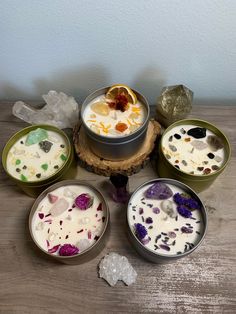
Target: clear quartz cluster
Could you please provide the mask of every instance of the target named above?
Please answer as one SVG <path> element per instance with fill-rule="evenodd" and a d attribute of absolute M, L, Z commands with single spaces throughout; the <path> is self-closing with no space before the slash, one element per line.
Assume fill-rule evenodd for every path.
<path fill-rule="evenodd" d="M 103 258 L 99 264 L 99 277 L 104 279 L 108 282 L 110 286 L 114 286 L 117 282 L 118 280 L 122 280 L 126 285 L 130 285 L 132 284 L 136 281 L 137 273 L 131 265 L 128 260 L 125 256 L 122 256 L 116 253 L 109 253 Z"/>
<path fill-rule="evenodd" d="M 17 101 L 14 105 L 12 111 L 13 115 L 23 120 L 28 123 L 33 124 L 47 124 L 55 126 L 62 129 L 65 128 L 73 128 L 76 124 L 78 120 L 79 112 L 79 108 L 78 104 L 73 97 L 69 96 L 62 92 L 57 92 L 50 90 L 47 95 L 42 95 L 42 97 L 47 104 L 41 109 L 36 109 L 29 105 L 21 101 Z"/>

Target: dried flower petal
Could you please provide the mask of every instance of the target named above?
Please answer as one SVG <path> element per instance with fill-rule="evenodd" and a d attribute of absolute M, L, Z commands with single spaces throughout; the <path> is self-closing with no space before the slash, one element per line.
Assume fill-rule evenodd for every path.
<path fill-rule="evenodd" d="M 59 251 L 59 255 L 62 256 L 71 256 L 75 255 L 79 253 L 79 249 L 75 246 L 70 244 L 65 244 L 62 246 L 61 247 Z"/>
<path fill-rule="evenodd" d="M 60 244 L 59 244 L 55 246 L 50 249 L 48 249 L 48 251 L 49 253 L 53 253 L 57 252 L 60 246 Z"/>

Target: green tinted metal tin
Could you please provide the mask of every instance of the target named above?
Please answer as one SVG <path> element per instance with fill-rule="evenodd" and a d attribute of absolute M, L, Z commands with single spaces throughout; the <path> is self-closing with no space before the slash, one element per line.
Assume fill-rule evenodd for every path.
<path fill-rule="evenodd" d="M 51 184 L 55 182 L 69 177 L 72 178 L 76 172 L 74 168 L 75 168 L 74 152 L 73 147 L 69 139 L 65 133 L 61 130 L 53 126 L 49 125 L 45 125 L 35 125 L 27 127 L 21 130 L 16 133 L 9 139 L 4 148 L 2 154 L 2 161 L 3 167 L 8 176 L 28 195 L 34 197 L 38 195 L 47 187 Z M 13 146 L 15 142 L 25 135 L 38 128 L 42 128 L 56 132 L 63 136 L 67 144 L 68 148 L 68 157 L 62 167 L 52 175 L 44 179 L 36 181 L 30 181 L 24 182 L 12 176 L 8 171 L 6 166 L 7 156 L 11 147 Z"/>
<path fill-rule="evenodd" d="M 197 119 L 185 119 L 174 123 L 166 129 L 162 136 L 161 140 L 159 144 L 159 157 L 157 163 L 157 167 L 158 173 L 160 177 L 171 178 L 178 180 L 186 184 L 198 192 L 202 191 L 208 188 L 214 181 L 225 169 L 230 159 L 231 151 L 230 145 L 228 140 L 224 133 L 215 126 L 206 121 Z M 162 147 L 163 139 L 167 133 L 173 128 L 177 126 L 181 126 L 182 125 L 194 125 L 205 128 L 211 131 L 220 138 L 224 146 L 225 152 L 225 159 L 223 165 L 216 171 L 212 173 L 205 175 L 198 175 L 190 174 L 186 173 L 175 167 L 169 161 L 165 156 L 163 152 Z"/>

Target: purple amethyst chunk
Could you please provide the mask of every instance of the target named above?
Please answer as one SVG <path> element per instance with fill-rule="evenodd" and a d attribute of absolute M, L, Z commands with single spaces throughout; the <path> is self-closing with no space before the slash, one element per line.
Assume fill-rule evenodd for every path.
<path fill-rule="evenodd" d="M 177 208 L 178 213 L 182 216 L 186 218 L 188 218 L 192 217 L 192 213 L 186 206 L 182 205 L 178 205 Z"/>
<path fill-rule="evenodd" d="M 82 193 L 84 194 L 80 194 L 77 198 L 76 196 L 75 202 L 75 206 L 80 209 L 83 210 L 85 210 L 89 208 L 93 205 L 94 198 L 89 194 L 87 193 Z"/>
<path fill-rule="evenodd" d="M 138 223 L 136 224 L 135 225 L 135 233 L 139 240 L 140 240 L 144 239 L 147 234 L 147 230 L 146 230 L 145 226 L 141 225 L 143 224 Z"/>
<path fill-rule="evenodd" d="M 62 246 L 61 247 L 59 251 L 59 255 L 62 256 L 70 256 L 75 255 L 79 253 L 79 249 L 75 246 L 70 244 L 65 244 Z"/>
<path fill-rule="evenodd" d="M 145 195 L 145 197 L 150 199 L 165 200 L 171 197 L 173 194 L 172 190 L 165 184 L 161 182 L 156 182 L 158 183 L 155 183 L 150 187 L 146 190 Z"/>

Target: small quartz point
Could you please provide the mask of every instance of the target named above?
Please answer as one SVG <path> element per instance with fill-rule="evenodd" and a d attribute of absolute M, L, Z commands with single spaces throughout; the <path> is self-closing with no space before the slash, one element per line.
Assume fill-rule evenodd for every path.
<path fill-rule="evenodd" d="M 60 215 L 68 209 L 69 205 L 68 201 L 66 199 L 62 198 L 61 198 L 57 200 L 54 204 L 50 210 L 50 214 L 55 217 Z"/>
<path fill-rule="evenodd" d="M 111 195 L 113 200 L 118 203 L 125 203 L 129 200 L 130 196 L 129 192 L 128 191 L 128 176 L 127 176 L 120 174 L 115 174 L 117 175 L 112 175 L 110 176 L 110 180 L 114 187 L 114 189 Z"/>
<path fill-rule="evenodd" d="M 99 266 L 99 277 L 104 279 L 108 282 L 110 286 L 115 286 L 118 280 L 119 280 L 123 281 L 126 285 L 130 285 L 134 283 L 135 282 L 137 277 L 137 273 L 129 262 L 127 258 L 116 253 L 112 253 L 114 252 L 108 254 L 100 261 Z"/>
<path fill-rule="evenodd" d="M 17 101 L 14 105 L 12 111 L 13 115 L 23 120 L 28 123 L 33 124 L 46 124 L 53 125 L 61 129 L 66 128 L 73 128 L 78 121 L 79 113 L 79 108 L 78 104 L 73 97 L 69 96 L 62 92 L 49 91 L 47 95 L 42 95 L 42 97 L 47 104 L 41 109 L 36 109 L 32 106 L 28 105 L 21 101 Z"/>

